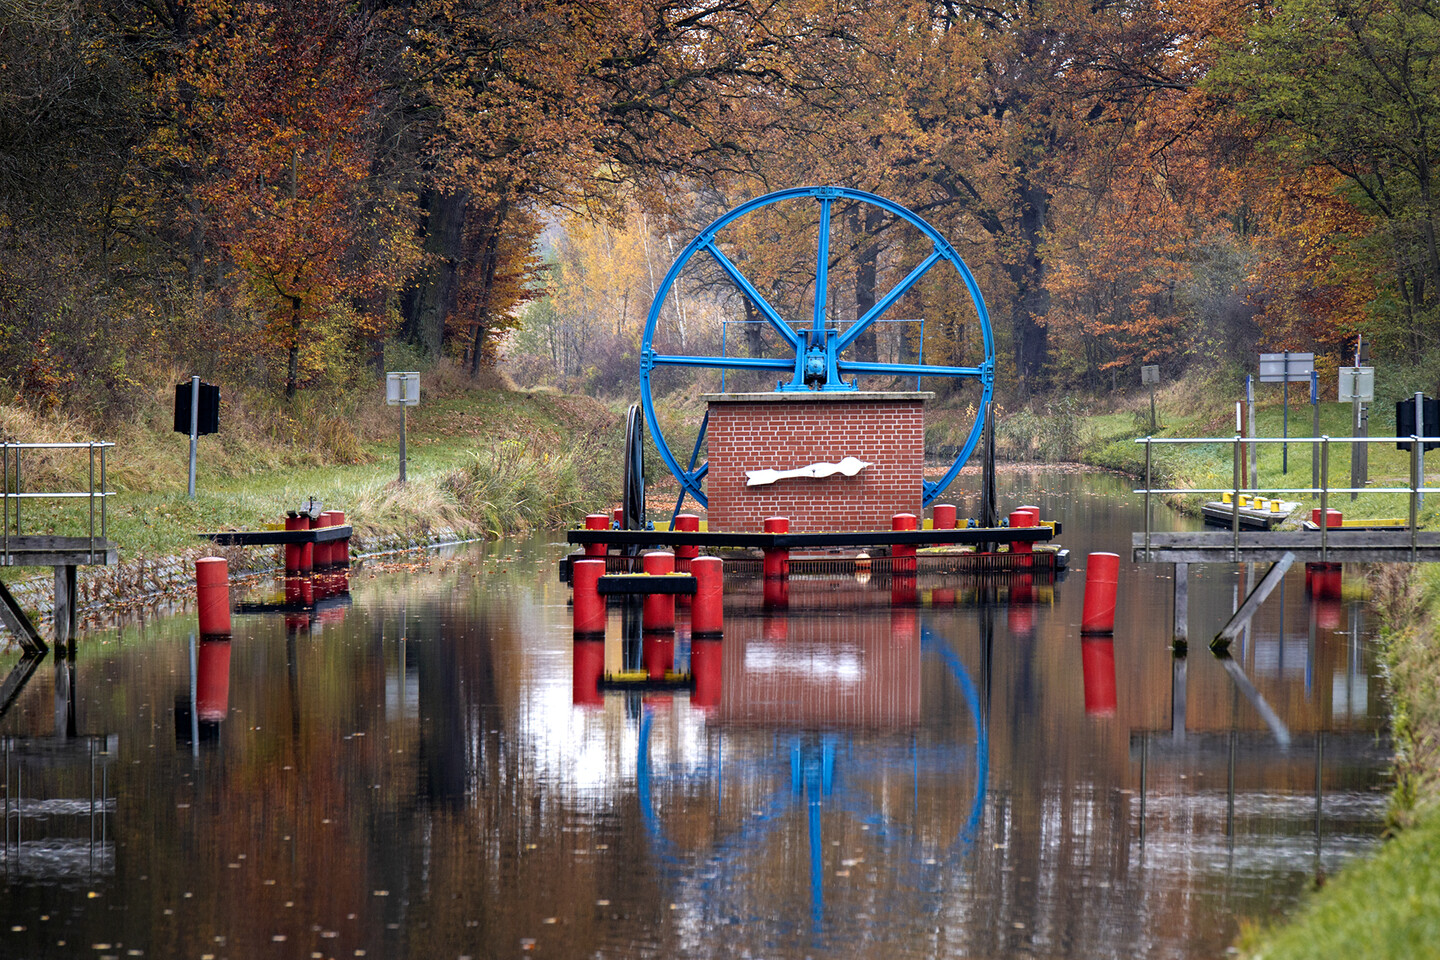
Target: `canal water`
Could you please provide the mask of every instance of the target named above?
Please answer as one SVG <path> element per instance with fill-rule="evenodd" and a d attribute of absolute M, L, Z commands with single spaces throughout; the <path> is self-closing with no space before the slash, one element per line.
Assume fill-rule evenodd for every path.
<path fill-rule="evenodd" d="M 556 562 L 568 549 L 553 536 L 361 563 L 346 578 L 262 585 L 244 595 L 231 642 L 196 640 L 193 610 L 87 631 L 73 664 L 43 662 L 0 719 L 5 767 L 0 957 L 314 957 L 1193 958 L 1223 956 L 1241 923 L 1283 915 L 1315 883 L 1376 844 L 1387 800 L 1385 707 L 1368 612 L 1356 570 L 1308 590 L 1306 571 L 1294 569 L 1223 663 L 1206 648 L 1256 574 L 1220 564 L 1191 572 L 1189 657 L 1170 655 L 1171 568 L 1122 562 L 1114 638 L 1080 636 L 1086 553 L 1126 549 L 1142 515 L 1126 480 L 1093 473 L 1047 471 L 1006 477 L 1001 494 L 1061 520 L 1072 569 L 1060 579 L 918 576 L 913 603 L 891 606 L 895 584 L 882 574 L 792 580 L 787 611 L 766 611 L 758 583 L 728 582 L 724 640 L 691 640 L 683 611 L 674 643 L 627 639 L 616 612 L 606 641 L 575 644 Z M 695 690 L 598 690 L 595 677 L 639 663 L 694 670 Z M 1157 528 L 1192 525 L 1156 506 Z"/>

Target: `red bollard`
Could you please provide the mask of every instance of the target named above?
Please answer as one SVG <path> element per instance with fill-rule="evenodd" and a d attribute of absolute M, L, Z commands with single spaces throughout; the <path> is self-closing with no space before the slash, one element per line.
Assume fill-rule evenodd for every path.
<path fill-rule="evenodd" d="M 764 549 L 763 573 L 766 580 L 781 579 L 788 579 L 789 569 L 789 548 Z M 789 519 L 784 517 L 770 517 L 763 520 L 763 533 L 789 533 Z"/>
<path fill-rule="evenodd" d="M 952 504 L 935 504 L 932 509 L 932 529 L 939 530 L 948 530 L 955 529 L 957 525 L 957 507 Z M 948 543 L 939 545 L 949 547 Z"/>
<path fill-rule="evenodd" d="M 644 598 L 642 613 L 642 623 L 644 631 L 673 631 L 675 624 L 675 606 L 673 594 L 647 594 Z M 654 576 L 666 575 L 675 571 L 675 554 L 665 551 L 655 551 L 643 555 L 642 566 L 644 573 Z"/>
<path fill-rule="evenodd" d="M 348 568 L 350 562 L 349 549 L 350 538 L 347 536 L 342 539 L 333 541 L 331 551 L 331 559 L 332 565 Z M 332 511 L 332 525 L 339 526 L 346 526 L 346 514 L 342 511 Z"/>
<path fill-rule="evenodd" d="M 293 575 L 301 572 L 303 544 L 299 543 L 285 544 L 285 569 L 287 574 Z M 308 522 L 297 513 L 288 513 L 285 520 L 285 531 L 295 531 L 308 529 Z"/>
<path fill-rule="evenodd" d="M 699 545 L 677 545 L 673 548 L 676 561 L 676 570 L 683 573 L 690 573 L 690 564 L 699 554 Z M 699 532 L 699 516 L 691 514 L 681 514 L 676 517 L 674 529 L 680 532 Z"/>
<path fill-rule="evenodd" d="M 585 530 L 609 530 L 612 522 L 607 514 L 596 514 L 588 514 L 585 518 Z M 585 545 L 584 552 L 586 557 L 593 557 L 604 558 L 607 553 L 607 545 L 603 543 L 590 543 Z"/>
<path fill-rule="evenodd" d="M 317 570 L 324 570 L 330 568 L 334 562 L 334 540 L 315 544 L 314 565 Z M 315 528 L 327 528 L 335 525 L 334 511 L 323 511 L 315 524 Z"/>
<path fill-rule="evenodd" d="M 1082 666 L 1084 686 L 1085 715 L 1092 717 L 1114 716 L 1116 712 L 1116 680 L 1113 639 L 1107 638 L 1085 638 L 1081 640 Z"/>
<path fill-rule="evenodd" d="M 196 561 L 196 578 L 199 630 L 202 636 L 228 637 L 231 633 L 231 616 L 229 600 L 228 566 L 226 559 L 219 557 L 205 557 Z"/>
<path fill-rule="evenodd" d="M 605 644 L 603 640 L 579 639 L 573 645 L 572 702 L 577 706 L 596 706 L 603 705 L 604 697 L 598 686 L 604 671 Z"/>
<path fill-rule="evenodd" d="M 1022 508 L 1011 512 L 1009 516 L 1009 524 L 1010 528 L 1030 527 L 1035 525 L 1035 516 L 1027 509 Z M 1033 553 L 1033 542 L 1027 541 L 1011 541 L 1010 546 L 1010 553 Z"/>
<path fill-rule="evenodd" d="M 722 681 L 722 656 L 723 646 L 721 640 L 692 640 L 690 651 L 690 665 L 694 685 L 691 695 L 691 706 L 703 708 L 713 708 L 719 705 Z"/>
<path fill-rule="evenodd" d="M 617 507 L 612 510 L 613 524 L 614 528 L 619 529 L 624 529 L 624 514 L 623 507 Z"/>
<path fill-rule="evenodd" d="M 1023 505 L 1016 508 L 1016 512 L 1024 511 L 1030 514 L 1032 521 L 1028 526 L 1039 526 L 1041 514 L 1039 506 L 1029 505 Z"/>
<path fill-rule="evenodd" d="M 1081 627 L 1082 633 L 1096 633 L 1107 634 L 1113 632 L 1117 590 L 1119 556 L 1113 553 L 1096 552 L 1088 555 Z"/>
<path fill-rule="evenodd" d="M 715 636 L 723 633 L 723 560 L 718 557 L 697 557 L 691 563 L 690 571 L 696 581 L 696 590 L 691 607 L 691 627 L 692 637 Z"/>
<path fill-rule="evenodd" d="M 228 696 L 230 673 L 231 645 L 227 642 L 216 640 L 202 640 L 198 646 L 195 708 L 198 719 L 209 722 L 223 721 L 228 713 Z"/>
<path fill-rule="evenodd" d="M 312 541 L 302 544 L 300 558 L 300 572 L 305 575 L 314 571 L 315 545 Z M 299 530 L 313 530 L 317 525 L 317 520 L 302 514 L 299 518 L 300 522 Z"/>
<path fill-rule="evenodd" d="M 571 574 L 574 634 L 579 637 L 603 636 L 606 628 L 606 606 L 604 598 L 598 594 L 598 579 L 605 574 L 606 564 L 604 560 L 587 560 L 578 560 L 572 565 Z"/>
<path fill-rule="evenodd" d="M 892 575 L 903 574 L 913 575 L 916 571 L 916 546 L 912 544 L 894 544 L 891 548 L 892 565 L 891 570 Z M 918 519 L 914 514 L 903 513 L 892 516 L 892 531 L 912 531 L 918 529 Z"/>

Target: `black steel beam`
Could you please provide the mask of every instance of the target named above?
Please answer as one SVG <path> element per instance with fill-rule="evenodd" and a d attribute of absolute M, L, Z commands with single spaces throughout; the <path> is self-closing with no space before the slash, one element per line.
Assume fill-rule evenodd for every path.
<path fill-rule="evenodd" d="M 567 532 L 567 542 L 575 544 L 597 543 L 615 546 L 679 545 L 710 547 L 745 547 L 762 549 L 791 549 L 815 547 L 957 544 L 967 545 L 1000 542 L 1040 542 L 1052 540 L 1054 533 L 1048 525 L 1039 527 L 963 528 L 947 530 L 818 532 L 814 533 L 749 533 L 574 529 Z"/>
<path fill-rule="evenodd" d="M 597 581 L 597 593 L 603 595 L 645 594 L 664 595 L 694 595 L 697 589 L 695 577 L 688 575 L 667 574 L 663 575 L 631 574 L 614 574 L 600 576 Z"/>
<path fill-rule="evenodd" d="M 352 534 L 352 527 L 348 525 L 316 528 L 308 530 L 246 531 L 231 531 L 199 533 L 200 537 L 208 539 L 219 545 L 236 546 L 250 546 L 319 543 L 348 539 Z"/>

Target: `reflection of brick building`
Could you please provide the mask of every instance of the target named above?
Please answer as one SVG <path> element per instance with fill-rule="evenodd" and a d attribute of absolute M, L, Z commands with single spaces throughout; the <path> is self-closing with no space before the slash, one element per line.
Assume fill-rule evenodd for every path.
<path fill-rule="evenodd" d="M 721 723 L 778 725 L 802 727 L 887 728 L 910 727 L 920 719 L 920 647 L 917 621 L 913 609 L 843 616 L 781 613 L 754 620 L 737 621 L 728 631 L 724 647 L 724 683 L 717 719 Z"/>

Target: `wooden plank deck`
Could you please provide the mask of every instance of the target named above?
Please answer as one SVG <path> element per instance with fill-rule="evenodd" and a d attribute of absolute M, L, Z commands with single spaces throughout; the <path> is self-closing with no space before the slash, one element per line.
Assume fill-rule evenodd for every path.
<path fill-rule="evenodd" d="M 0 539 L 0 566 L 71 566 L 110 565 L 118 562 L 118 552 L 114 543 L 101 538 L 36 535 L 12 535 Z"/>
<path fill-rule="evenodd" d="M 1132 561 L 1137 562 L 1189 563 L 1220 562 L 1274 562 L 1291 552 L 1297 562 L 1440 562 L 1440 532 L 1418 532 L 1412 553 L 1411 531 L 1330 528 L 1322 551 L 1322 532 L 1318 530 L 1251 532 L 1241 531 L 1237 540 L 1231 532 L 1150 532 L 1148 551 L 1144 532 L 1132 532 Z"/>

